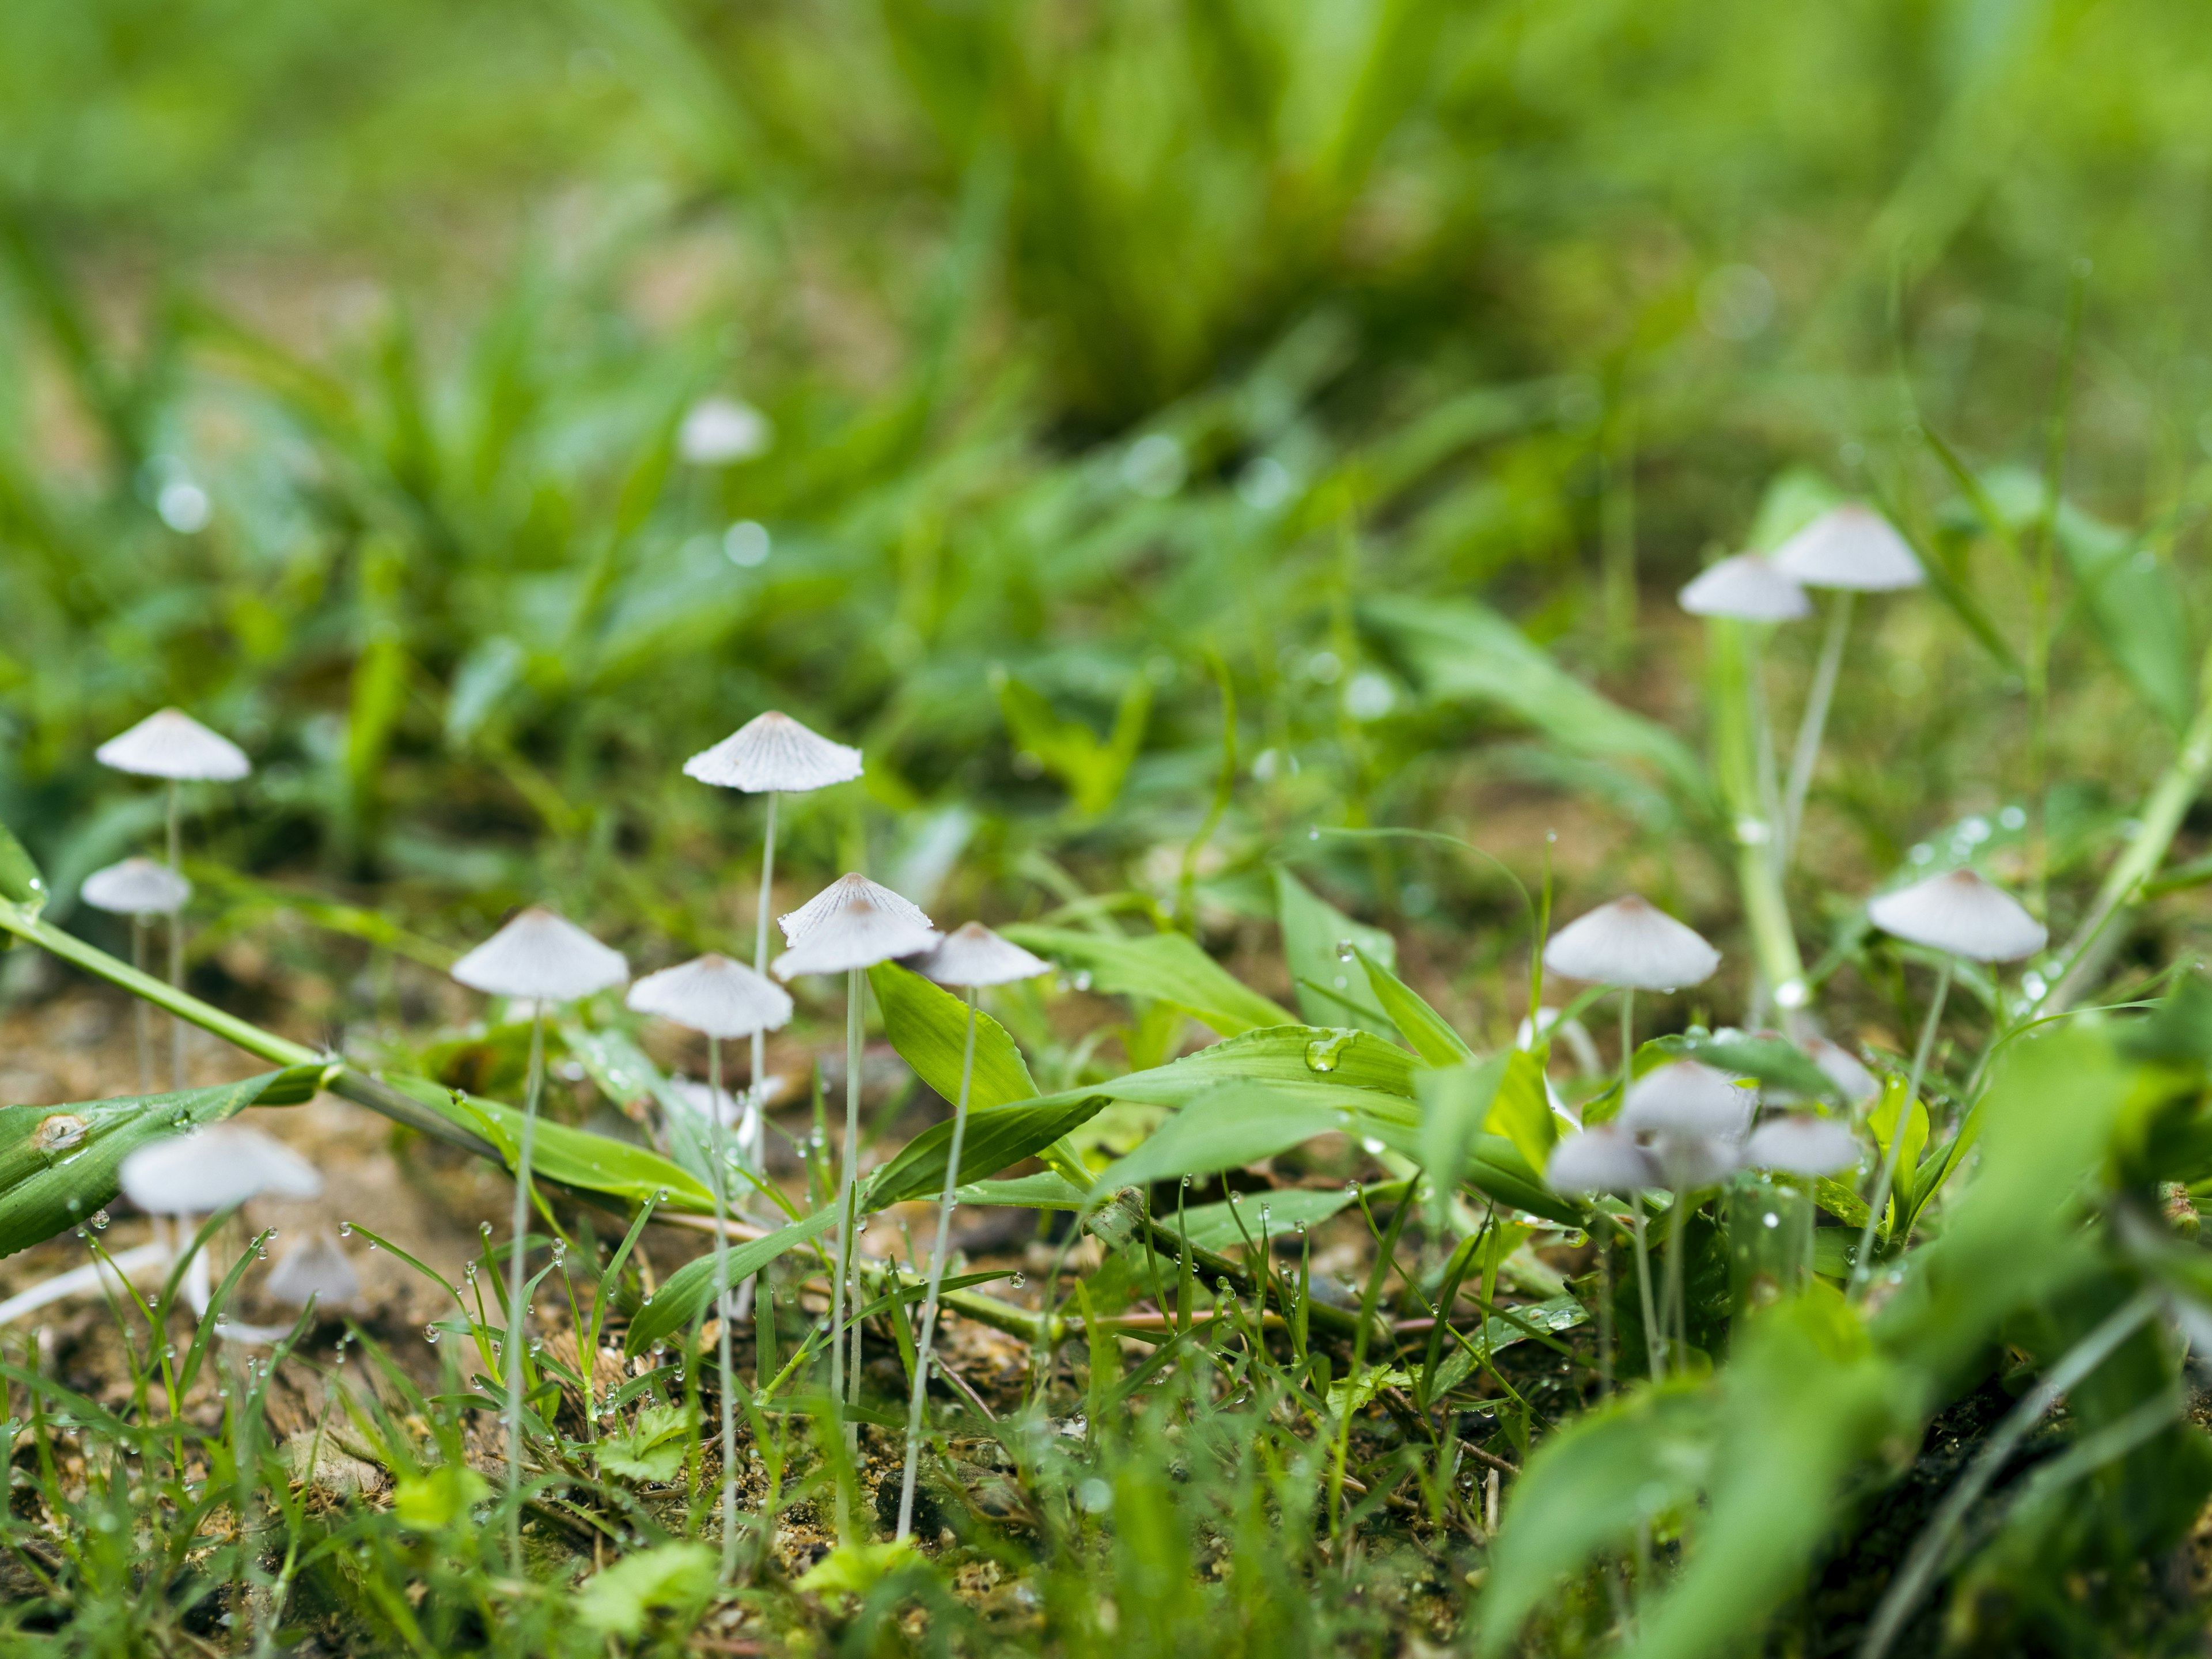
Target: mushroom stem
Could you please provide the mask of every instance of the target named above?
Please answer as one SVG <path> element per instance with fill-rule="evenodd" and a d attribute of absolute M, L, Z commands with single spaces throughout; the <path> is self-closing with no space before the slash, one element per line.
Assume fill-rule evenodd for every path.
<path fill-rule="evenodd" d="M 150 1020 L 148 1005 L 143 998 L 133 998 L 133 1016 L 141 1095 L 151 1095 L 154 1091 Z M 146 919 L 135 914 L 131 919 L 132 967 L 141 974 L 145 972 L 147 954 Z"/>
<path fill-rule="evenodd" d="M 1871 1253 L 1875 1230 L 1893 1187 L 1911 1109 L 1918 1096 L 1953 975 L 1956 959 L 1947 953 L 1942 958 L 1936 985 L 1917 1048 L 1907 1088 L 1899 1107 L 1899 1115 L 1891 1130 L 1888 1144 L 1857 1250 L 1852 1276 L 1854 1288 L 1861 1290 L 1872 1280 Z"/>
<path fill-rule="evenodd" d="M 750 1088 L 740 1131 L 738 1153 L 750 1168 L 759 1173 L 764 1141 L 765 1078 L 764 1061 L 765 1032 L 756 1030 L 750 1039 Z M 767 793 L 767 808 L 763 848 L 760 897 L 757 909 L 755 971 L 764 976 L 769 973 L 769 943 L 779 793 L 772 790 Z"/>
<path fill-rule="evenodd" d="M 965 993 L 968 1006 L 962 1077 L 932 1254 L 910 1395 L 901 1497 L 896 1538 L 909 1536 L 925 1400 L 941 1285 L 949 1254 L 949 1237 L 970 1100 L 977 1024 L 976 988 L 969 986 Z"/>
<path fill-rule="evenodd" d="M 847 1113 L 838 1201 L 836 1262 L 832 1288 L 830 1345 L 832 1410 L 849 1451 L 854 1441 L 852 1428 L 842 1421 L 847 1394 L 844 1331 L 845 1306 L 853 1261 L 853 1199 L 857 1158 L 862 1036 L 863 971 L 855 968 L 848 973 Z M 837 1486 L 837 1528 L 840 1538 L 849 1541 L 852 1536 L 848 1483 L 841 1478 Z"/>
<path fill-rule="evenodd" d="M 1653 1293 L 1646 1226 L 1641 1194 L 1631 1194 L 1633 1207 L 1632 1228 L 1649 1373 L 1654 1381 L 1663 1379 L 1666 1370 Z M 1622 987 L 1620 1016 L 1620 1102 L 1625 1106 L 1632 1073 L 1634 987 Z"/>
<path fill-rule="evenodd" d="M 720 1368 L 722 1546 L 721 1581 L 727 1583 L 735 1571 L 737 1540 L 737 1493 L 734 1417 L 734 1378 L 731 1332 L 735 1299 L 728 1279 L 728 1237 L 726 1229 L 726 1163 L 722 1140 L 722 1073 L 719 1037 L 709 1036 L 709 1136 L 716 1226 L 714 1249 L 717 1290 L 718 1358 Z"/>
<path fill-rule="evenodd" d="M 525 1108 L 515 1171 L 515 1196 L 512 1225 L 508 1307 L 504 1354 L 507 1368 L 507 1400 L 508 1520 L 510 1549 L 518 1575 L 523 1571 L 519 1492 L 521 1474 L 525 1345 L 527 1340 L 527 1320 L 525 1308 L 527 1231 L 532 1195 L 532 1160 L 544 1073 L 543 1000 L 534 1000 Z"/>
<path fill-rule="evenodd" d="M 182 905 L 168 913 L 167 927 L 168 980 L 172 987 L 181 989 L 184 982 L 184 940 Z M 168 865 L 173 872 L 181 873 L 180 847 L 180 784 L 173 778 L 168 781 L 167 793 L 167 850 Z M 172 1059 L 173 1088 L 180 1092 L 186 1089 L 186 1024 L 180 1017 L 172 1015 Z"/>
<path fill-rule="evenodd" d="M 1820 750 L 1852 615 L 1856 593 L 1847 587 L 1838 593 L 1832 606 L 1828 626 L 1796 742 L 1781 825 L 1780 862 L 1786 867 L 1796 846 L 1804 804 Z"/>

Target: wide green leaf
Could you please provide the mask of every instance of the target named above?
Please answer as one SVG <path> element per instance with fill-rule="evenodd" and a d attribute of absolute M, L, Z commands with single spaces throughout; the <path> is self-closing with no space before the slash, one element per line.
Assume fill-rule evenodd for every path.
<path fill-rule="evenodd" d="M 1305 887 L 1285 866 L 1275 868 L 1277 908 L 1285 964 L 1291 976 L 1298 1008 L 1311 1025 L 1358 1027 L 1386 1037 L 1396 1035 L 1388 1012 L 1372 1005 L 1364 975 L 1355 970 L 1354 951 L 1395 965 L 1395 940 L 1384 930 L 1355 921 Z"/>
<path fill-rule="evenodd" d="M 131 1152 L 154 1142 L 228 1119 L 248 1106 L 295 1104 L 312 1097 L 327 1068 L 312 1065 L 266 1073 L 236 1083 L 191 1091 L 50 1106 L 13 1105 L 0 1109 L 0 1256 L 14 1253 L 86 1221 L 118 1196 L 119 1165 Z"/>
<path fill-rule="evenodd" d="M 1154 1220 L 1167 1234 L 1178 1235 L 1194 1248 L 1218 1254 L 1258 1240 L 1263 1231 L 1275 1238 L 1293 1231 L 1301 1223 L 1310 1228 L 1331 1218 L 1353 1201 L 1353 1193 L 1341 1187 L 1322 1189 L 1291 1188 L 1243 1195 L 1240 1200 L 1224 1200 L 1177 1212 L 1170 1210 L 1156 1214 Z"/>
<path fill-rule="evenodd" d="M 45 879 L 34 860 L 4 823 L 0 823 L 0 901 L 24 907 L 33 914 L 46 902 L 48 893 Z"/>
<path fill-rule="evenodd" d="M 1004 928 L 1006 937 L 1074 970 L 1089 975 L 1092 988 L 1106 994 L 1138 996 L 1163 1001 L 1184 1010 L 1225 1038 L 1259 1028 L 1296 1024 L 1289 1012 L 1237 981 L 1188 936 L 1172 932 L 1139 937 L 1098 933 L 1022 923 Z"/>
<path fill-rule="evenodd" d="M 1134 1151 L 1109 1167 L 1099 1178 L 1101 1186 L 1109 1190 L 1183 1175 L 1206 1175 L 1255 1162 L 1324 1133 L 1358 1131 L 1353 1113 L 1329 1097 L 1300 1094 L 1285 1085 L 1231 1079 L 1193 1100 Z"/>
<path fill-rule="evenodd" d="M 1696 1030 L 1655 1038 L 1641 1047 L 1676 1058 L 1693 1059 L 1722 1070 L 1756 1079 L 1764 1088 L 1786 1091 L 1804 1099 L 1821 1099 L 1844 1105 L 1839 1087 L 1801 1049 L 1783 1036 L 1751 1036 L 1734 1031 L 1714 1033 Z"/>
<path fill-rule="evenodd" d="M 869 969 L 869 981 L 884 1017 L 887 1035 L 894 1048 L 925 1084 L 949 1103 L 958 1100 L 969 1015 L 966 1001 L 909 969 L 888 962 Z M 980 1009 L 975 1014 L 975 1050 L 969 1098 L 970 1111 L 984 1112 L 1036 1097 L 1038 1092 L 1019 1049 L 1002 1026 Z"/>
<path fill-rule="evenodd" d="M 1086 1086 L 1122 1100 L 1173 1108 L 1231 1078 L 1292 1083 L 1319 1084 L 1412 1098 L 1419 1063 L 1401 1048 L 1369 1032 L 1293 1025 L 1261 1029 L 1207 1047 L 1168 1064 Z"/>
<path fill-rule="evenodd" d="M 1478 1136 L 1484 1133 L 1510 1057 L 1499 1055 L 1480 1064 L 1463 1063 L 1431 1070 L 1420 1075 L 1419 1092 L 1422 1110 L 1418 1141 L 1420 1162 L 1431 1178 L 1425 1189 L 1430 1224 L 1440 1231 L 1448 1221 L 1450 1200 L 1471 1156 Z"/>
<path fill-rule="evenodd" d="M 716 1256 L 711 1252 L 688 1263 L 665 1279 L 634 1316 L 625 1340 L 625 1352 L 635 1355 L 686 1328 L 714 1300 L 719 1290 L 715 1277 Z M 732 1247 L 726 1255 L 726 1285 L 738 1285 L 782 1255 L 831 1230 L 837 1217 L 834 1205 L 757 1239 Z"/>
<path fill-rule="evenodd" d="M 969 1178 L 986 1176 L 1039 1153 L 1104 1109 L 1108 1097 L 1094 1093 L 1028 1102 L 970 1116 L 962 1150 L 960 1174 Z M 945 1184 L 955 1122 L 948 1118 L 918 1136 L 873 1175 L 863 1200 L 869 1211 L 940 1193 Z"/>
<path fill-rule="evenodd" d="M 1379 961 L 1355 947 L 1377 1003 L 1417 1054 L 1433 1066 L 1448 1066 L 1476 1058 L 1474 1052 L 1435 1009 Z"/>

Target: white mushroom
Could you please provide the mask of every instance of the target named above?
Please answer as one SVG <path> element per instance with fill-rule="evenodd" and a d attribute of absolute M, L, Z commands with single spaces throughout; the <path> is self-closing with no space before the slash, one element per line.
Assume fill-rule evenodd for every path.
<path fill-rule="evenodd" d="M 2014 960 L 2033 954 L 2047 943 L 2047 930 L 2013 898 L 1971 870 L 1960 868 L 1873 898 L 1868 905 L 1869 918 L 1883 930 L 1908 941 L 1965 958 L 1985 963 Z"/>
<path fill-rule="evenodd" d="M 95 872 L 85 878 L 79 891 L 86 902 L 106 913 L 139 918 L 173 915 L 182 908 L 192 895 L 191 882 L 167 866 L 149 859 L 134 856 Z"/>
<path fill-rule="evenodd" d="M 118 771 L 175 781 L 236 781 L 251 773 L 251 762 L 237 745 L 179 710 L 172 708 L 161 710 L 97 747 L 94 757 L 102 764 Z"/>
<path fill-rule="evenodd" d="M 267 1294 L 290 1305 L 304 1307 L 312 1300 L 325 1309 L 355 1301 L 361 1292 L 358 1274 L 341 1246 L 326 1234 L 319 1231 L 289 1246 L 264 1281 Z"/>
<path fill-rule="evenodd" d="M 1775 623 L 1798 620 L 1812 614 L 1812 602 L 1801 586 L 1758 554 L 1739 554 L 1722 560 L 1707 568 L 1679 592 L 1678 601 L 1685 611 L 1696 615 L 1755 623 Z"/>
<path fill-rule="evenodd" d="M 824 923 L 857 904 L 865 903 L 888 916 L 932 932 L 932 944 L 936 938 L 929 919 L 919 906 L 855 872 L 838 878 L 795 911 L 777 919 L 787 945 L 796 945 Z M 920 945 L 895 954 L 908 955 L 930 946 Z M 779 976 L 787 979 L 792 975 L 778 969 Z M 816 969 L 802 969 L 794 971 L 814 972 Z M 872 962 L 888 958 L 872 957 Z"/>
<path fill-rule="evenodd" d="M 703 468 L 714 468 L 755 458 L 772 448 L 774 434 L 769 418 L 750 404 L 725 396 L 711 396 L 694 404 L 685 413 L 677 434 L 677 451 L 685 464 Z"/>
<path fill-rule="evenodd" d="M 1005 984 L 1033 978 L 1050 971 L 1050 963 L 979 923 L 971 921 L 945 935 L 927 954 L 915 957 L 908 965 L 939 984 L 969 988 Z"/>
<path fill-rule="evenodd" d="M 276 1139 L 245 1124 L 228 1121 L 143 1145 L 124 1158 L 118 1173 L 122 1192 L 137 1207 L 157 1218 L 174 1218 L 180 1249 L 189 1243 L 194 1218 L 224 1210 L 265 1193 L 297 1199 L 317 1198 L 323 1189 L 322 1178 L 311 1164 Z M 204 1316 L 211 1297 L 210 1276 L 205 1251 L 195 1252 L 186 1271 L 185 1293 L 195 1312 Z M 258 1340 L 251 1328 L 226 1328 L 226 1334 Z"/>
<path fill-rule="evenodd" d="M 1825 1075 L 1836 1085 L 1846 1103 L 1856 1107 L 1875 1098 L 1880 1092 L 1880 1082 L 1847 1048 L 1818 1035 L 1808 1037 L 1803 1045 L 1804 1050 Z"/>
<path fill-rule="evenodd" d="M 1647 1152 L 1631 1136 L 1613 1125 L 1600 1125 L 1562 1138 L 1553 1149 L 1546 1170 L 1547 1182 L 1556 1191 L 1566 1194 L 1614 1194 L 1630 1198 L 1643 1189 L 1660 1185 L 1662 1179 L 1656 1165 Z"/>
<path fill-rule="evenodd" d="M 1742 1161 L 1747 1166 L 1814 1176 L 1832 1175 L 1857 1165 L 1862 1147 L 1846 1126 L 1836 1121 L 1808 1114 L 1793 1113 L 1770 1120 L 1755 1129 L 1742 1146 Z"/>
<path fill-rule="evenodd" d="M 1698 933 L 1632 893 L 1590 911 L 1552 936 L 1543 953 L 1546 968 L 1570 978 L 1632 989 L 1668 991 L 1702 982 L 1716 970 L 1720 954 Z"/>
<path fill-rule="evenodd" d="M 1655 1068 L 1632 1084 L 1618 1121 L 1632 1133 L 1668 1136 L 1742 1138 L 1759 1102 L 1755 1091 L 1741 1086 L 1727 1073 L 1693 1060 L 1678 1060 Z"/>
<path fill-rule="evenodd" d="M 1885 517 L 1863 504 L 1847 503 L 1830 510 L 1789 538 L 1770 555 L 1774 568 L 1801 586 L 1865 592 L 1896 591 L 1923 585 L 1926 575 L 1906 541 Z"/>

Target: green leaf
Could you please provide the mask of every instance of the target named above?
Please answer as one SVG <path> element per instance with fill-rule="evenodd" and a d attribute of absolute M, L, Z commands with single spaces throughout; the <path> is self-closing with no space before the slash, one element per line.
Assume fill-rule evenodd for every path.
<path fill-rule="evenodd" d="M 649 1405 L 641 1408 L 633 1424 L 623 1431 L 602 1439 L 594 1449 L 595 1461 L 602 1471 L 636 1481 L 665 1482 L 672 1480 L 683 1465 L 690 1419 L 683 1407 L 676 1405 Z"/>
<path fill-rule="evenodd" d="M 634 1317 L 625 1340 L 625 1352 L 634 1355 L 689 1326 L 716 1297 L 715 1255 L 709 1254 L 693 1260 L 664 1280 L 649 1301 L 642 1304 Z M 727 1285 L 737 1285 L 791 1249 L 805 1243 L 833 1228 L 837 1216 L 834 1206 L 756 1240 L 736 1246 L 727 1252 Z"/>
<path fill-rule="evenodd" d="M 965 1183 L 957 1189 L 957 1199 L 960 1204 L 1039 1208 L 1081 1209 L 1090 1201 L 1088 1194 L 1056 1170 L 1048 1170 L 1006 1180 L 988 1180 Z"/>
<path fill-rule="evenodd" d="M 1108 1191 L 1182 1175 L 1209 1174 L 1273 1156 L 1315 1136 L 1356 1128 L 1352 1112 L 1326 1097 L 1303 1097 L 1285 1085 L 1233 1079 L 1193 1100 L 1136 1150 L 1109 1167 L 1100 1176 L 1100 1185 Z"/>
<path fill-rule="evenodd" d="M 1929 1138 L 1929 1119 L 1924 1103 L 1915 1098 L 1905 1118 L 1903 1140 L 1897 1160 L 1889 1210 L 1883 1219 L 1885 1229 L 1891 1225 L 1895 1216 L 1911 1212 L 1919 1160 Z M 1881 1098 L 1865 1120 L 1881 1154 L 1887 1158 L 1905 1102 L 1905 1091 L 1910 1079 L 1894 1073 L 1885 1079 Z"/>
<path fill-rule="evenodd" d="M 19 1104 L 0 1109 L 0 1256 L 15 1253 L 86 1221 L 117 1198 L 119 1165 L 131 1152 L 150 1143 L 220 1121 L 255 1103 L 294 1104 L 312 1097 L 326 1068 L 313 1065 L 264 1074 L 233 1084 L 179 1092 L 40 1107 Z"/>
<path fill-rule="evenodd" d="M 1347 942 L 1358 951 L 1387 964 L 1395 964 L 1395 939 L 1386 931 L 1355 921 L 1304 887 L 1286 867 L 1277 866 L 1275 871 L 1278 915 L 1285 963 L 1292 980 L 1299 1009 L 1311 1025 L 1359 1027 L 1389 1038 L 1395 1034 L 1387 1012 L 1368 1005 L 1363 977 L 1351 973 L 1342 949 Z"/>
<path fill-rule="evenodd" d="M 1476 702 L 1501 708 L 1531 726 L 1570 756 L 1629 765 L 1656 775 L 1695 817 L 1711 818 L 1716 811 L 1705 772 L 1692 751 L 1665 727 L 1618 706 L 1570 674 L 1502 616 L 1470 601 L 1388 594 L 1362 600 L 1360 617 L 1389 638 L 1431 700 Z"/>
<path fill-rule="evenodd" d="M 659 1106 L 673 1161 L 711 1189 L 713 1158 L 709 1124 L 705 1115 L 680 1096 L 670 1080 L 626 1032 L 610 1030 L 592 1030 L 570 1021 L 560 1030 L 563 1044 L 604 1095 L 619 1105 L 649 1097 Z"/>
<path fill-rule="evenodd" d="M 1479 1352 L 1493 1353 L 1534 1339 L 1536 1332 L 1556 1334 L 1584 1323 L 1589 1312 L 1574 1296 L 1564 1296 L 1537 1304 L 1513 1307 L 1509 1314 L 1488 1317 L 1480 1333 L 1471 1340 Z M 1432 1401 L 1441 1398 L 1460 1385 L 1475 1367 L 1476 1358 L 1466 1346 L 1455 1345 L 1438 1365 L 1427 1395 Z"/>
<path fill-rule="evenodd" d="M 1475 1059 L 1474 1052 L 1428 1003 L 1364 950 L 1357 951 L 1378 1004 L 1417 1054 L 1433 1066 L 1448 1066 Z"/>
<path fill-rule="evenodd" d="M 1539 1174 L 1511 1141 L 1494 1133 L 1484 1133 L 1474 1135 L 1462 1182 L 1510 1211 L 1523 1212 L 1572 1226 L 1583 1225 L 1588 1218 L 1583 1210 L 1550 1190 Z M 1422 1160 L 1421 1120 L 1418 1113 L 1403 1118 L 1382 1114 L 1370 1114 L 1363 1117 L 1361 1132 L 1382 1140 L 1390 1150 L 1418 1163 Z"/>
<path fill-rule="evenodd" d="M 969 1012 L 966 1001 L 909 969 L 888 962 L 870 969 L 868 976 L 893 1047 L 922 1081 L 947 1102 L 958 1101 Z M 979 1010 L 975 1018 L 975 1054 L 969 1100 L 971 1112 L 981 1113 L 1035 1097 L 1038 1092 L 1018 1046 L 998 1022 Z"/>
<path fill-rule="evenodd" d="M 649 1149 L 551 1121 L 540 1115 L 533 1138 L 532 1177 L 639 1203 L 658 1197 L 665 1206 L 696 1213 L 713 1212 L 713 1192 L 702 1179 Z M 387 1076 L 386 1082 L 491 1141 L 511 1172 L 517 1165 L 524 1115 L 520 1110 L 476 1096 L 446 1090 L 426 1079 Z"/>
<path fill-rule="evenodd" d="M 1277 1237 L 1293 1231 L 1301 1221 L 1310 1228 L 1333 1217 L 1352 1201 L 1352 1193 L 1341 1188 L 1330 1189 L 1285 1188 L 1247 1195 L 1240 1205 L 1224 1201 L 1155 1215 L 1155 1222 L 1171 1235 L 1178 1231 L 1194 1248 L 1218 1254 L 1259 1238 L 1263 1228 L 1260 1212 L 1266 1211 L 1265 1231 Z"/>
<path fill-rule="evenodd" d="M 1804 1099 L 1820 1099 L 1847 1106 L 1837 1085 L 1804 1052 L 1784 1037 L 1729 1032 L 1717 1035 L 1696 1030 L 1657 1037 L 1639 1047 L 1677 1058 L 1693 1059 L 1719 1069 L 1756 1079 L 1765 1089 L 1784 1091 Z"/>
<path fill-rule="evenodd" d="M 419 1532 L 435 1532 L 453 1525 L 488 1496 L 490 1489 L 483 1477 L 464 1462 L 450 1462 L 434 1466 L 418 1474 L 401 1478 L 395 1486 L 392 1514 L 401 1525 Z"/>
<path fill-rule="evenodd" d="M 665 1615 L 672 1626 L 687 1628 L 714 1595 L 719 1565 L 714 1549 L 696 1541 L 674 1540 L 624 1556 L 590 1577 L 575 1594 L 573 1605 L 575 1619 L 589 1629 L 607 1637 L 635 1640 L 644 1636 L 655 1614 Z"/>
<path fill-rule="evenodd" d="M 27 908 L 33 916 L 43 906 L 48 896 L 47 885 L 36 863 L 6 824 L 0 822 L 0 901 Z"/>
<path fill-rule="evenodd" d="M 1189 936 L 1172 932 L 1135 938 L 1021 923 L 1002 930 L 1010 939 L 1063 964 L 1090 974 L 1095 988 L 1103 993 L 1151 998 L 1181 1007 L 1225 1038 L 1255 1029 L 1297 1024 L 1288 1011 L 1243 985 L 1217 963 Z"/>
<path fill-rule="evenodd" d="M 1166 1065 L 1086 1086 L 1091 1090 L 1133 1103 L 1176 1108 L 1230 1079 L 1321 1085 L 1413 1098 L 1418 1064 L 1402 1048 L 1372 1034 L 1290 1024 L 1259 1030 L 1212 1045 Z"/>
<path fill-rule="evenodd" d="M 1036 755 L 1044 769 L 1066 787 L 1079 813 L 1093 817 L 1112 805 L 1141 744 L 1152 699 L 1152 678 L 1140 667 L 1126 684 L 1111 733 L 1103 741 L 1080 721 L 1062 720 L 1042 695 L 1012 675 L 1000 672 L 997 681 L 1001 710 L 1016 748 Z"/>
<path fill-rule="evenodd" d="M 1484 1132 L 1509 1064 L 1509 1056 L 1499 1055 L 1480 1064 L 1462 1063 L 1425 1072 L 1419 1079 L 1421 1120 L 1418 1139 L 1420 1163 L 1431 1176 L 1425 1190 L 1430 1225 L 1440 1232 L 1449 1218 L 1451 1198 L 1462 1179 L 1479 1135 Z"/>
<path fill-rule="evenodd" d="M 1533 1170 L 1540 1171 L 1547 1167 L 1551 1151 L 1559 1139 L 1559 1119 L 1551 1108 L 1541 1064 L 1534 1054 L 1518 1049 L 1510 1052 L 1484 1126 L 1491 1133 L 1508 1139 Z"/>
<path fill-rule="evenodd" d="M 1040 1152 L 1104 1109 L 1108 1097 L 1090 1093 L 1007 1106 L 969 1117 L 962 1152 L 962 1175 L 971 1176 L 988 1175 Z M 872 1177 L 862 1203 L 871 1212 L 917 1198 L 939 1194 L 945 1185 L 955 1122 L 950 1120 L 936 1124 L 909 1143 Z"/>

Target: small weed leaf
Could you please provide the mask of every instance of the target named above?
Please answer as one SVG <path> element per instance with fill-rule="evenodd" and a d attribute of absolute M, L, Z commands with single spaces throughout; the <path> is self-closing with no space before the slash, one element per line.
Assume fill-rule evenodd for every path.
<path fill-rule="evenodd" d="M 588 1628 L 608 1637 L 634 1640 L 644 1636 L 657 1614 L 678 1627 L 688 1627 L 714 1593 L 718 1563 L 714 1551 L 702 1543 L 679 1540 L 666 1542 L 623 1559 L 591 1577 L 578 1593 L 574 1604 L 576 1618 Z"/>
<path fill-rule="evenodd" d="M 483 1478 L 463 1462 L 448 1462 L 398 1480 L 394 1491 L 393 1514 L 402 1525 L 420 1532 L 438 1532 L 450 1528 L 468 1514 L 472 1507 L 488 1497 L 490 1490 Z"/>
<path fill-rule="evenodd" d="M 1177 1006 L 1225 1038 L 1258 1029 L 1297 1024 L 1288 1011 L 1239 982 L 1185 933 L 1163 933 L 1140 937 L 1091 933 L 1050 927 L 1024 924 L 1002 928 L 1006 937 L 1070 969 L 1089 974 L 1092 988 L 1101 993 L 1147 998 Z"/>
<path fill-rule="evenodd" d="M 622 1432 L 607 1437 L 595 1449 L 597 1465 L 605 1472 L 637 1481 L 665 1482 L 672 1480 L 682 1467 L 690 1416 L 681 1406 L 650 1404 L 641 1410 L 634 1424 Z"/>

